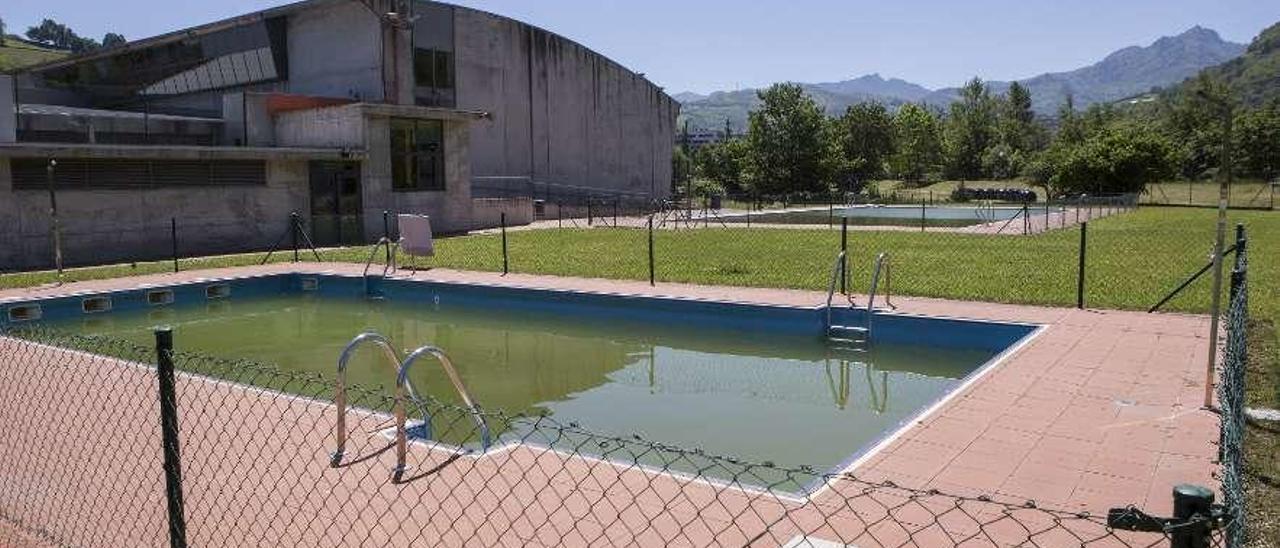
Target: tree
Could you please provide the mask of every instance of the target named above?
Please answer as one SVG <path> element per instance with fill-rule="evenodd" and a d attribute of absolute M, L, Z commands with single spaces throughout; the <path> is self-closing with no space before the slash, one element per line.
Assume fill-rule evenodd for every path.
<path fill-rule="evenodd" d="M 3 18 L 0 18 L 0 47 L 6 46 L 6 26 Z"/>
<path fill-rule="evenodd" d="M 105 34 L 102 40 L 102 48 L 109 48 L 121 46 L 127 43 L 127 41 L 123 35 L 116 33 L 109 33 Z"/>
<path fill-rule="evenodd" d="M 1074 107 L 1074 100 L 1072 95 L 1068 94 L 1065 99 L 1064 103 L 1059 107 L 1058 114 L 1058 132 L 1056 138 L 1058 142 L 1070 145 L 1078 144 L 1084 141 L 1085 135 L 1082 123 Z"/>
<path fill-rule="evenodd" d="M 30 40 L 64 49 L 68 49 L 75 53 L 91 51 L 100 47 L 97 42 L 89 38 L 80 37 L 70 28 L 51 19 L 46 18 L 37 26 L 28 28 L 26 35 Z"/>
<path fill-rule="evenodd" d="M 848 107 L 840 118 L 833 120 L 832 130 L 836 152 L 835 172 L 838 177 L 858 188 L 865 181 L 883 175 L 887 161 L 894 149 L 894 137 L 893 118 L 882 104 L 875 102 L 862 102 Z"/>
<path fill-rule="evenodd" d="M 1144 191 L 1147 184 L 1159 181 L 1173 175 L 1177 166 L 1174 147 L 1165 136 L 1150 128 L 1137 125 L 1119 125 L 1101 130 L 1078 145 L 1060 151 L 1048 169 L 1051 173 L 1048 178 L 1049 187 L 1055 195 L 1082 193 L 1095 195 L 1113 193 L 1139 193 Z"/>
<path fill-rule="evenodd" d="M 747 154 L 747 145 L 745 139 L 730 139 L 719 143 L 714 143 L 702 146 L 694 153 L 694 172 L 697 177 L 715 182 L 722 188 L 731 193 L 738 193 L 744 191 L 743 176 Z"/>
<path fill-rule="evenodd" d="M 762 103 L 759 109 L 750 113 L 747 143 L 746 182 L 752 190 L 763 195 L 796 192 L 826 191 L 830 189 L 832 148 L 825 116 L 820 106 L 796 84 L 776 84 L 757 94 Z"/>
<path fill-rule="evenodd" d="M 1017 82 L 1013 82 L 999 104 L 999 118 L 997 132 L 999 141 L 1008 147 L 1021 153 L 1026 153 L 1037 149 L 1035 116 L 1032 107 L 1032 99 L 1029 89 Z"/>
<path fill-rule="evenodd" d="M 678 145 L 674 147 L 672 158 L 672 187 L 673 191 L 680 189 L 690 180 L 693 174 L 693 165 L 689 155 L 683 146 Z"/>
<path fill-rule="evenodd" d="M 1241 159 L 1237 164 L 1241 172 L 1269 180 L 1280 175 L 1280 99 L 1274 99 L 1263 106 L 1241 115 L 1234 133 L 1237 140 L 1237 150 Z"/>
<path fill-rule="evenodd" d="M 985 176 L 982 160 L 984 154 L 993 141 L 993 130 L 996 118 L 996 104 L 985 84 L 980 78 L 975 77 L 962 88 L 960 100 L 952 103 L 946 125 L 945 140 L 948 172 L 953 176 L 964 179 L 976 179 Z"/>
<path fill-rule="evenodd" d="M 1223 105 L 1230 102 L 1231 94 L 1224 83 L 1202 72 L 1197 78 L 1190 80 L 1170 102 L 1163 116 L 1166 133 L 1179 148 L 1182 161 L 1179 167 L 1180 174 L 1191 179 L 1200 178 L 1219 166 L 1223 134 Z"/>
<path fill-rule="evenodd" d="M 889 161 L 891 172 L 896 176 L 910 183 L 918 183 L 926 179 L 929 173 L 935 170 L 940 163 L 942 152 L 942 145 L 938 119 L 932 112 L 922 105 L 912 103 L 908 103 L 900 107 L 894 118 L 893 125 L 896 149 Z"/>

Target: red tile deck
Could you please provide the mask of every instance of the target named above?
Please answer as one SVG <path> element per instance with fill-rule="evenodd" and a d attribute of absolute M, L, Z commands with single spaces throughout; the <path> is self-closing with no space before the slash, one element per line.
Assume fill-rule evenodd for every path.
<path fill-rule="evenodd" d="M 738 545 L 750 541 L 779 546 L 802 532 L 818 539 L 858 538 L 858 546 L 893 545 L 904 538 L 926 546 L 947 503 L 913 502 L 879 523 L 872 517 L 894 503 L 890 492 L 862 498 L 849 493 L 858 485 L 837 482 L 805 504 L 524 446 L 448 463 L 433 475 L 396 486 L 389 479 L 394 452 L 372 453 L 387 442 L 374 432 L 385 425 L 385 417 L 355 416 L 351 454 L 369 458 L 335 470 L 327 466 L 333 410 L 328 403 L 281 397 L 196 377 L 179 377 L 179 405 L 184 433 L 213 429 L 240 433 L 229 447 L 183 447 L 192 545 L 396 545 L 434 543 L 449 545 Z M 1129 503 L 1155 514 L 1170 512 L 1172 486 L 1182 482 L 1214 486 L 1217 416 L 1201 408 L 1207 352 L 1206 316 L 1054 308 L 894 297 L 900 313 L 1038 323 L 1045 326 L 1033 339 L 848 470 L 858 478 L 961 495 L 989 494 L 1010 501 L 1034 500 L 1039 506 L 1097 514 Z M 164 507 L 153 380 L 148 370 L 123 366 L 117 359 L 93 358 L 88 371 L 48 366 L 13 340 L 0 339 L 0 385 L 18 397 L 0 397 L 0 416 L 19 416 L 5 439 L 62 441 L 48 456 L 0 443 L 0 456 L 27 499 L 0 498 L 0 515 L 30 521 L 55 508 L 71 517 L 40 525 L 69 544 L 113 545 L 125 535 L 139 546 L 163 539 L 163 514 L 138 520 L 148 526 L 115 532 L 110 525 L 125 516 Z M 804 291 L 704 286 L 431 270 L 403 277 L 426 280 L 806 306 L 825 302 L 825 294 Z M 63 286 L 0 291 L 0 303 L 72 293 L 124 289 L 141 285 L 298 271 L 359 275 L 359 265 L 298 263 L 80 282 Z M 439 450 L 415 445 L 411 452 L 421 468 L 444 458 Z M 1036 539 L 1038 545 L 1080 544 L 1064 529 Z M 1007 524 L 1015 541 L 1021 528 L 995 519 L 986 535 Z M 103 399 L 94 382 L 108 382 L 117 395 Z M 5 533 L 14 525 L 0 520 L 0 539 L 24 540 Z M 58 493 L 76 493 L 76 502 L 48 500 Z M 50 461 L 67 464 L 69 473 L 52 473 Z M 910 530 L 912 508 L 919 512 L 920 531 Z M 13 372 L 41 368 L 38 378 Z"/>

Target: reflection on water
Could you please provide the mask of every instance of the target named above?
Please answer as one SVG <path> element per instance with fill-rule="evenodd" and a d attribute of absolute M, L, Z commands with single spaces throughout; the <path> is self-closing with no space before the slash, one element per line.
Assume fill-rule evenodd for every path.
<path fill-rule="evenodd" d="M 869 352 L 857 353 L 830 348 L 818 337 L 666 326 L 618 319 L 582 319 L 536 312 L 481 310 L 438 305 L 328 299 L 311 295 L 252 300 L 229 300 L 197 306 L 103 315 L 71 324 L 87 332 L 111 334 L 148 343 L 152 324 L 174 325 L 176 348 L 275 364 L 287 369 L 322 373 L 331 378 L 343 346 L 361 330 L 376 329 L 406 350 L 429 343 L 445 349 L 478 402 L 487 409 L 549 413 L 562 423 L 576 422 L 593 431 L 622 436 L 634 434 L 663 443 L 780 464 L 833 467 L 954 387 L 958 380 L 991 357 L 990 352 L 876 344 Z M 396 372 L 371 345 L 358 350 L 347 371 L 350 384 L 382 387 L 390 394 Z M 420 391 L 445 401 L 458 401 L 442 369 L 423 362 L 411 376 Z"/>

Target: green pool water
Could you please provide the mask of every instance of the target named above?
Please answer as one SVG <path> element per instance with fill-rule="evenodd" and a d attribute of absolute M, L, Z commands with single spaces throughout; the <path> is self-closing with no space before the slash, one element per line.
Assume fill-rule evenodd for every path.
<path fill-rule="evenodd" d="M 993 357 L 994 352 L 876 344 L 865 354 L 833 349 L 820 337 L 667 326 L 621 320 L 579 319 L 548 313 L 340 299 L 303 295 L 259 299 L 227 300 L 201 305 L 109 314 L 64 322 L 60 326 L 85 333 L 108 334 L 150 345 L 153 325 L 173 325 L 176 348 L 231 358 L 246 358 L 292 370 L 318 372 L 332 379 L 340 351 L 353 336 L 367 328 L 381 332 L 405 350 L 430 343 L 447 351 L 476 400 L 486 408 L 512 412 L 546 412 L 562 423 L 576 423 L 596 433 L 624 436 L 635 434 L 661 443 L 787 466 L 811 465 L 822 471 L 838 465 L 956 386 L 960 379 Z M 391 389 L 395 368 L 382 360 L 373 346 L 365 346 L 349 366 L 349 383 Z M 459 401 L 438 364 L 426 359 L 417 362 L 412 378 L 419 390 L 446 401 Z"/>

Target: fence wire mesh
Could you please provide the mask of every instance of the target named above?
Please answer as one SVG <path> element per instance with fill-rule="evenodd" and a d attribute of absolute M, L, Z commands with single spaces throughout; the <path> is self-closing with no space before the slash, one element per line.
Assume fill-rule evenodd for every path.
<path fill-rule="evenodd" d="M 1245 410 L 1246 403 L 1245 378 L 1248 362 L 1249 293 L 1248 282 L 1248 247 L 1241 245 L 1237 250 L 1231 278 L 1229 307 L 1225 314 L 1226 337 L 1217 386 L 1217 393 L 1220 409 L 1220 440 L 1221 484 L 1224 504 L 1231 516 L 1226 532 L 1230 546 L 1244 546 L 1246 537 L 1244 478 L 1245 471 L 1244 438 L 1247 428 Z"/>
<path fill-rule="evenodd" d="M 1162 526 L 1155 532 L 1121 531 L 1108 526 L 1105 507 L 1093 512 L 1064 511 L 977 493 L 954 494 L 877 479 L 728 458 L 631 436 L 605 435 L 551 416 L 481 411 L 493 441 L 487 448 L 470 409 L 429 398 L 396 397 L 385 387 L 347 387 L 346 450 L 336 465 L 331 461 L 336 425 L 335 382 L 323 375 L 286 371 L 260 363 L 174 351 L 187 539 L 191 545 L 476 546 L 586 545 L 595 546 L 1165 546 L 1179 533 L 1207 522 Z M 38 545 L 150 546 L 168 543 L 154 350 L 125 341 L 27 327 L 0 333 L 0 373 L 7 396 L 0 399 L 0 423 L 7 425 L 0 479 L 0 515 L 9 526 L 0 528 L 0 541 Z M 408 421 L 405 473 L 395 480 L 395 407 L 404 404 Z M 1216 532 L 1208 541 L 1217 546 L 1226 539 Z"/>

